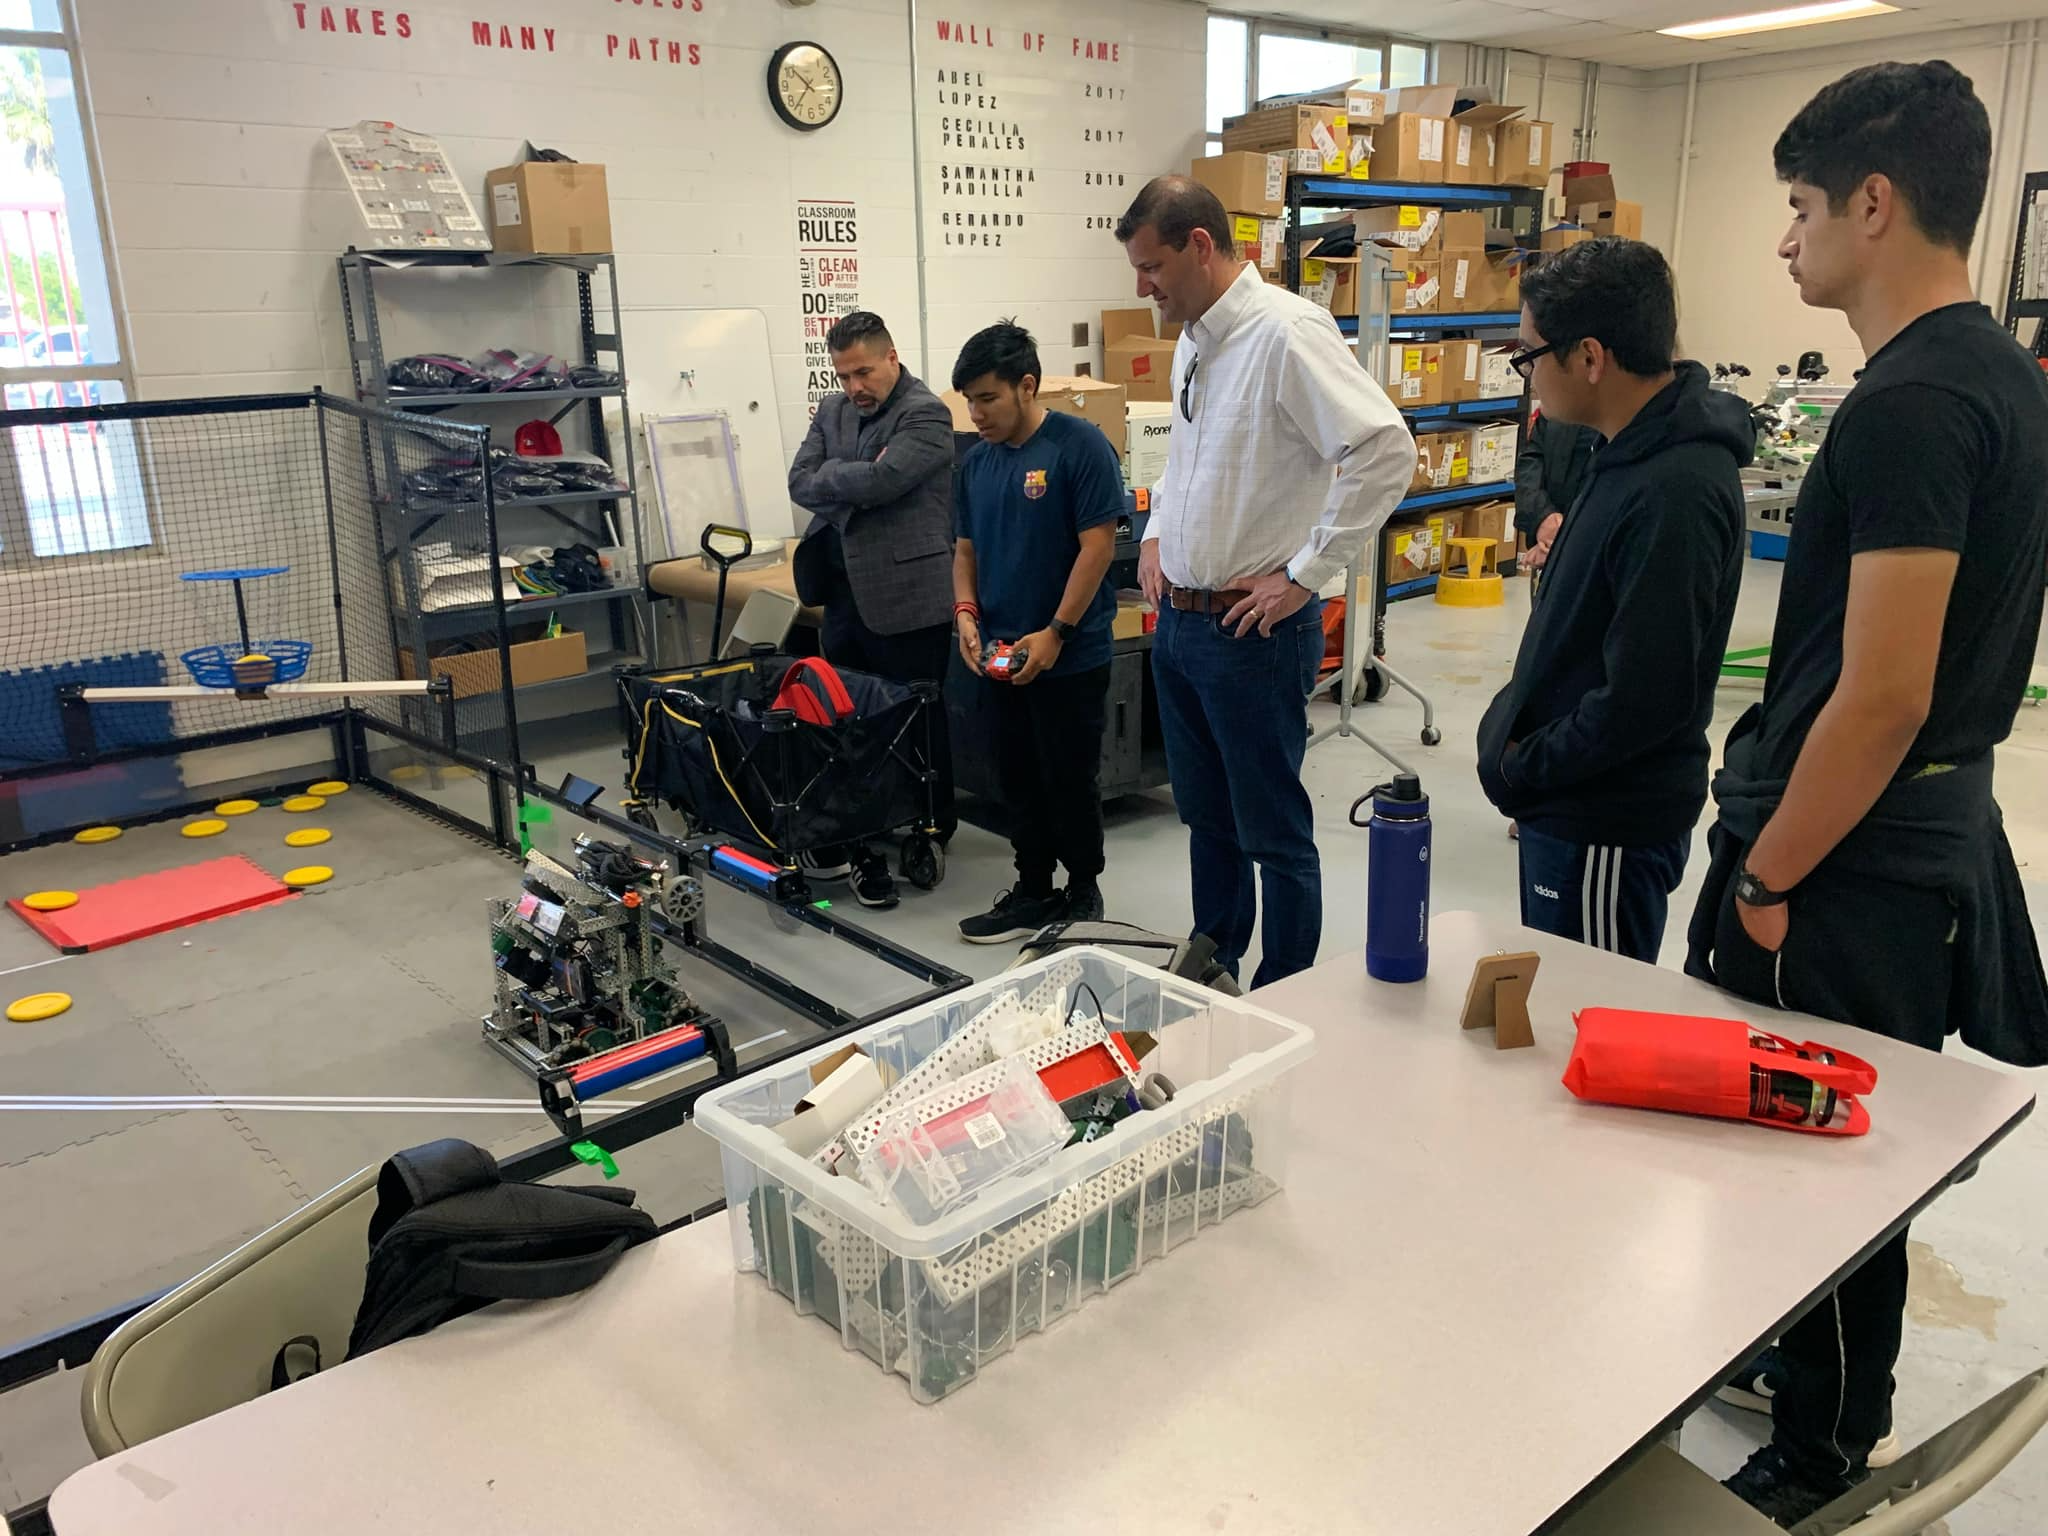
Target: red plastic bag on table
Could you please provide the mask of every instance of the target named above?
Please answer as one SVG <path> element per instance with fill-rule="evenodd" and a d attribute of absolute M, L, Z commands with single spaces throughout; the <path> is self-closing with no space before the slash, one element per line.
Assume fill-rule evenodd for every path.
<path fill-rule="evenodd" d="M 1871 1123 L 1860 1098 L 1874 1089 L 1878 1073 L 1870 1064 L 1839 1049 L 1815 1042 L 1798 1043 L 1742 1021 L 1592 1007 L 1575 1015 L 1578 1034 L 1562 1082 L 1578 1098 L 1604 1103 L 1753 1121 L 1778 1128 L 1827 1135 L 1862 1135 Z"/>

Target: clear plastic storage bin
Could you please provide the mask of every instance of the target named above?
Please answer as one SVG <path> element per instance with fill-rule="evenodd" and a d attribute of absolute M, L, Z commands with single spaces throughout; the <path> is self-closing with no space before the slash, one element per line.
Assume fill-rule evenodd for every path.
<path fill-rule="evenodd" d="M 1024 1337 L 1046 1327 L 1225 1217 L 1281 1187 L 1290 1137 L 1286 1074 L 1313 1054 L 1313 1032 L 1272 1012 L 1098 949 L 1076 948 L 882 1022 L 850 1037 L 896 1080 L 944 1066 L 948 1051 L 964 1051 L 1002 998 L 1081 1005 L 1077 1017 L 1094 1018 L 1097 1002 L 1109 1029 L 1149 1034 L 1158 1041 L 1141 1070 L 1162 1073 L 1177 1087 L 1172 1103 L 1124 1119 L 1105 1134 L 1002 1179 L 927 1221 L 882 1201 L 859 1178 L 836 1175 L 791 1149 L 773 1132 L 812 1087 L 811 1063 L 844 1047 L 843 1039 L 712 1092 L 699 1101 L 695 1122 L 720 1144 L 736 1266 L 759 1274 L 797 1307 L 839 1330 L 844 1345 L 907 1377 L 914 1399 L 934 1403 L 967 1383 Z"/>

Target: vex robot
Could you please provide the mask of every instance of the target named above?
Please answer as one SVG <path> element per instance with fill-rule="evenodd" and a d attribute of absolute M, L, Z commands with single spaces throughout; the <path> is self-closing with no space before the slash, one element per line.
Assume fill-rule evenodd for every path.
<path fill-rule="evenodd" d="M 486 1042 L 541 1081 L 543 1103 L 557 1119 L 575 1118 L 576 1103 L 708 1053 L 728 1056 L 721 1025 L 702 1014 L 669 963 L 660 924 L 687 924 L 701 915 L 704 895 L 697 882 L 622 846 L 579 835 L 573 871 L 537 849 L 528 853 L 518 896 L 488 903 L 496 979 L 494 1007 L 483 1023 Z"/>

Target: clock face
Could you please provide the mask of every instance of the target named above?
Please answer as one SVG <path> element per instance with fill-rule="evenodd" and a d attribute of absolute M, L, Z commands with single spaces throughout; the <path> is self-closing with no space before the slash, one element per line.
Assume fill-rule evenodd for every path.
<path fill-rule="evenodd" d="M 818 44 L 805 42 L 786 45 L 776 51 L 770 62 L 768 83 L 771 99 L 779 116 L 792 127 L 806 131 L 820 129 L 833 120 L 842 105 L 842 80 L 835 59 Z"/>

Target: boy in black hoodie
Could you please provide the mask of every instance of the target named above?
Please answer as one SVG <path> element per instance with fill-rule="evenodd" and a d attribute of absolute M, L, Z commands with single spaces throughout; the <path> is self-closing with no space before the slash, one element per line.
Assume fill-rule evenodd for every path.
<path fill-rule="evenodd" d="M 1548 257 L 1525 278 L 1517 367 L 1553 419 L 1592 428 L 1599 436 L 1590 473 L 1546 558 L 1543 601 L 1535 606 L 1508 683 L 1479 726 L 1478 767 L 1482 786 L 1495 807 L 1520 823 L 1521 916 L 1526 925 L 1654 964 L 1706 793 L 1713 694 L 1739 588 L 1745 518 L 1738 470 L 1753 457 L 1754 433 L 1742 400 L 1710 389 L 1698 363 L 1672 363 L 1676 326 L 1673 278 L 1661 253 L 1641 242 L 1600 238 Z"/>

